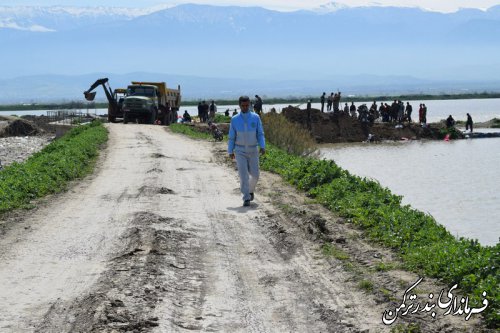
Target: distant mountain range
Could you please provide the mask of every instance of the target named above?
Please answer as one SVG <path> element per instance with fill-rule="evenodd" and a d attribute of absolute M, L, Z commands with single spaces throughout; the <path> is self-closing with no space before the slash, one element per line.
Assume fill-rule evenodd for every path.
<path fill-rule="evenodd" d="M 330 3 L 314 11 L 278 12 L 256 7 L 227 7 L 200 5 L 182 5 L 170 8 L 136 10 L 113 8 L 31 7 L 0 7 L 0 61 L 3 65 L 0 74 L 0 101 L 50 97 L 74 99 L 99 75 L 90 73 L 110 73 L 111 84 L 124 85 L 137 75 L 149 80 L 155 77 L 174 85 L 182 84 L 186 96 L 227 96 L 246 89 L 262 91 L 270 95 L 308 94 L 320 90 L 337 89 L 363 92 L 410 90 L 414 91 L 476 89 L 496 89 L 500 74 L 500 5 L 484 11 L 467 9 L 448 14 L 427 11 L 416 8 L 378 7 L 345 7 Z"/>

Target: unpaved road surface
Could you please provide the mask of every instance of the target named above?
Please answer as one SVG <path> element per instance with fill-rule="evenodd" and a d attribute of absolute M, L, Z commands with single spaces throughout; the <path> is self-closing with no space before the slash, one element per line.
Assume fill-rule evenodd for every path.
<path fill-rule="evenodd" d="M 273 175 L 263 173 L 252 207 L 242 207 L 237 175 L 233 165 L 222 162 L 224 144 L 193 140 L 173 134 L 161 126 L 109 124 L 110 138 L 93 175 L 72 186 L 68 192 L 41 201 L 35 210 L 14 214 L 4 220 L 0 232 L 0 332 L 184 332 L 188 331 L 225 332 L 389 332 L 390 328 L 383 325 L 381 319 L 383 310 L 394 304 L 358 287 L 355 277 L 360 271 L 345 271 L 340 260 L 325 257 L 319 249 L 317 229 L 325 229 L 324 218 L 310 213 L 323 214 L 320 208 L 307 208 L 303 196 L 294 192 Z M 346 245 L 345 252 L 366 265 L 374 258 L 391 255 L 365 247 L 340 224 L 329 232 L 332 240 Z M 457 327 L 443 319 L 429 327 L 429 331 L 453 332 L 465 325 L 462 319 Z M 393 273 L 374 278 L 375 284 L 382 283 L 388 288 L 397 283 Z M 405 289 L 404 284 L 395 287 L 399 292 Z"/>

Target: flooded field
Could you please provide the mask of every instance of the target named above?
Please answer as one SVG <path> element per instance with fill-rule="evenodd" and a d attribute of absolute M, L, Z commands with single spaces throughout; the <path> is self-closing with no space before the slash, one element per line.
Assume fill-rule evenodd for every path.
<path fill-rule="evenodd" d="M 403 202 L 432 215 L 454 235 L 477 239 L 484 245 L 495 245 L 500 239 L 500 193 L 497 186 L 500 182 L 500 173 L 497 167 L 500 163 L 500 139 L 471 139 L 447 142 L 441 141 L 419 141 L 399 143 L 332 145 L 323 145 L 320 154 L 325 158 L 332 159 L 342 167 L 357 175 L 377 180 L 384 186 L 390 188 L 393 193 L 404 196 Z"/>

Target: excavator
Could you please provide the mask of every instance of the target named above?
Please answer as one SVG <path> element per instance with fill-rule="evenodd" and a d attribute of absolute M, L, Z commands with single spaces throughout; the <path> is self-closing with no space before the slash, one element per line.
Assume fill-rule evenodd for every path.
<path fill-rule="evenodd" d="M 85 99 L 89 101 L 93 101 L 97 92 L 92 91 L 100 85 L 102 85 L 104 91 L 109 103 L 108 106 L 108 122 L 116 122 L 116 117 L 123 118 L 122 104 L 126 94 L 126 89 L 116 89 L 113 91 L 109 85 L 108 78 L 101 78 L 94 82 L 87 91 L 84 92 Z"/>

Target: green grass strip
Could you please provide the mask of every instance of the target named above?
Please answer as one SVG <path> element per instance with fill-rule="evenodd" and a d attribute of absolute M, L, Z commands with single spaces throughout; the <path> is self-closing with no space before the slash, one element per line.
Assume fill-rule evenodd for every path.
<path fill-rule="evenodd" d="M 172 132 L 177 133 L 183 134 L 189 136 L 193 138 L 202 139 L 210 139 L 213 137 L 209 133 L 201 132 L 198 130 L 193 126 L 186 124 L 182 124 L 176 123 L 178 124 L 171 124 L 169 127 Z"/>
<path fill-rule="evenodd" d="M 500 282 L 500 242 L 493 246 L 481 246 L 477 241 L 464 238 L 457 239 L 430 216 L 401 203 L 401 197 L 393 194 L 377 182 L 352 175 L 338 166 L 332 161 L 294 156 L 274 147 L 270 146 L 261 160 L 262 169 L 282 175 L 286 180 L 341 216 L 349 219 L 356 225 L 361 228 L 370 239 L 396 250 L 402 257 L 405 268 L 429 276 L 438 278 L 451 286 L 456 283 L 469 296 L 472 306 L 482 307 L 482 293 L 486 290 L 489 306 L 483 314 L 489 327 L 498 327 L 500 320 L 499 312 L 500 298 L 499 288 Z"/>
<path fill-rule="evenodd" d="M 29 208 L 31 200 L 64 190 L 69 181 L 82 177 L 92 172 L 94 166 L 98 156 L 99 146 L 107 141 L 108 133 L 100 121 L 95 121 L 88 125 L 79 126 L 71 130 L 63 137 L 51 143 L 22 163 L 14 163 L 4 168 L 0 173 L 0 214 L 18 208 Z"/>

